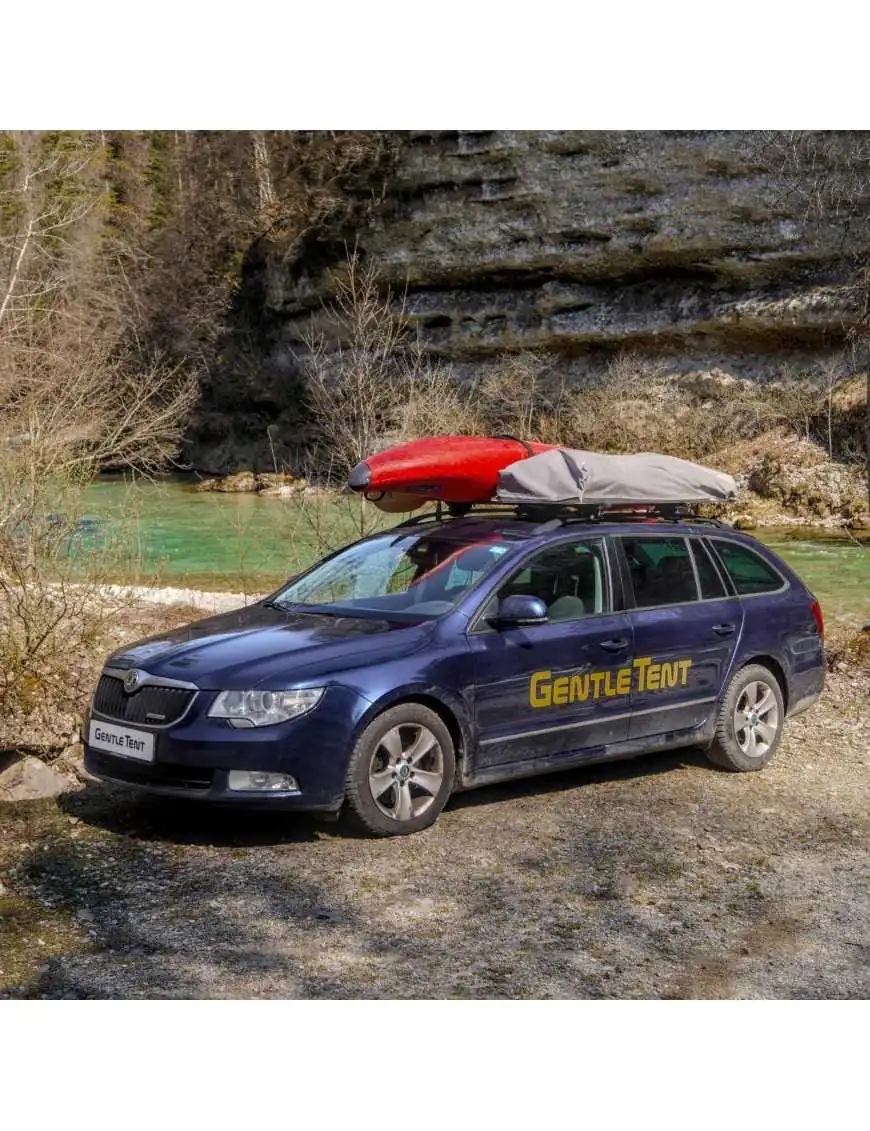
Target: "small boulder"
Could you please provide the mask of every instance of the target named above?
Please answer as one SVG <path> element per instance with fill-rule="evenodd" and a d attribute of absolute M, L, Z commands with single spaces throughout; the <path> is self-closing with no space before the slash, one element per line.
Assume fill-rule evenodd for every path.
<path fill-rule="evenodd" d="M 76 788 L 75 783 L 37 758 L 31 756 L 27 756 L 7 767 L 0 775 L 0 801 L 35 800 L 57 796 Z"/>
<path fill-rule="evenodd" d="M 261 491 L 284 487 L 291 486 L 298 482 L 292 474 L 288 473 L 257 473 L 257 488 Z"/>
<path fill-rule="evenodd" d="M 75 741 L 65 749 L 54 764 L 52 768 L 66 775 L 68 779 L 83 783 L 88 782 L 89 776 L 84 768 L 84 747 L 80 741 Z"/>
<path fill-rule="evenodd" d="M 217 482 L 215 490 L 224 493 L 251 493 L 257 491 L 257 478 L 253 471 L 243 471 L 225 477 Z"/>
<path fill-rule="evenodd" d="M 260 480 L 275 480 L 282 477 L 285 481 L 276 483 L 268 482 L 262 487 L 259 493 L 269 497 L 291 497 L 307 492 L 307 480 L 300 478 L 295 480 L 291 477 L 263 476 Z"/>

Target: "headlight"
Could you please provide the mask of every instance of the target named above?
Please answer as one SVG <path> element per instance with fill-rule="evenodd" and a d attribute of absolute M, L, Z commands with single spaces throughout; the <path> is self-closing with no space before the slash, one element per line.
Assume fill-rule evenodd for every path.
<path fill-rule="evenodd" d="M 240 728 L 271 725 L 286 721 L 310 711 L 319 703 L 325 689 L 314 688 L 283 691 L 225 691 L 220 693 L 207 713 L 209 717 L 227 719 L 232 726 Z"/>

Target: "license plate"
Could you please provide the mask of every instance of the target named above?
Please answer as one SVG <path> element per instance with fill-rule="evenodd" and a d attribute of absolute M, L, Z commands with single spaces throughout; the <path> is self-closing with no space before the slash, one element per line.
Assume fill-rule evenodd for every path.
<path fill-rule="evenodd" d="M 148 733 L 92 719 L 89 728 L 89 745 L 94 748 L 120 756 L 144 762 L 154 762 L 154 734 Z"/>

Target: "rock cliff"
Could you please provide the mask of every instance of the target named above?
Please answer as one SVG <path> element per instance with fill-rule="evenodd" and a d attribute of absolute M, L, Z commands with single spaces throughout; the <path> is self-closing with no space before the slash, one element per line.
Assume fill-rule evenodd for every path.
<path fill-rule="evenodd" d="M 752 132 L 443 131 L 400 135 L 394 169 L 375 219 L 360 231 L 344 233 L 365 254 L 377 257 L 390 284 L 407 290 L 408 307 L 428 348 L 468 374 L 503 352 L 533 349 L 552 351 L 566 374 L 579 381 L 593 377 L 621 349 L 658 357 L 678 371 L 717 368 L 738 377 L 766 379 L 786 362 L 802 366 L 840 351 L 859 314 L 849 285 L 860 236 L 846 206 L 834 223 L 807 220 L 800 198 L 783 193 L 761 155 L 762 137 Z M 330 269 L 341 265 L 343 244 L 313 242 L 295 263 L 276 253 L 265 255 L 254 279 L 262 307 L 262 351 L 249 379 L 236 388 L 238 424 L 250 437 L 253 463 L 268 463 L 264 421 L 271 419 L 282 442 L 295 432 L 293 375 L 304 352 L 303 335 L 330 288 Z M 239 430 L 231 427 L 216 446 L 203 435 L 190 454 L 217 471 L 238 460 Z"/>

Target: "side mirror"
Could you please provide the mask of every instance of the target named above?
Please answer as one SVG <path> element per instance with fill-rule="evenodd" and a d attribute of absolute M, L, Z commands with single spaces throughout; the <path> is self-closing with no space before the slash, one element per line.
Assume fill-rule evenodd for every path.
<path fill-rule="evenodd" d="M 513 627 L 529 626 L 546 623 L 548 619 L 547 610 L 543 601 L 538 598 L 527 595 L 512 595 L 505 598 L 501 603 L 497 613 L 492 619 L 496 626 L 504 628 Z"/>

